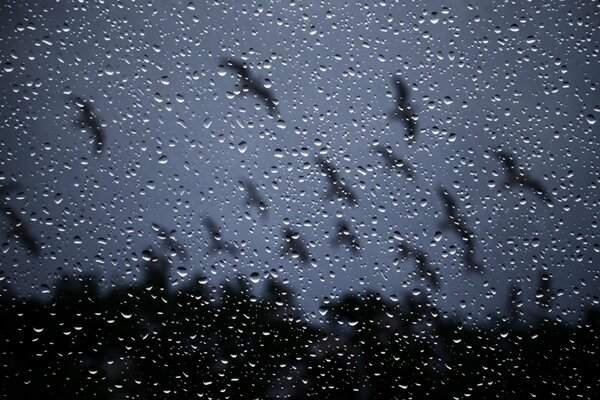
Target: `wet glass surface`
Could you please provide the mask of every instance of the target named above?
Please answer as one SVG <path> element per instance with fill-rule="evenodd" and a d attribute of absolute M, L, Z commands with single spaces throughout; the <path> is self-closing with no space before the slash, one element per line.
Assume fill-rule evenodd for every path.
<path fill-rule="evenodd" d="M 598 189 L 599 37 L 600 7 L 591 1 L 401 2 L 55 1 L 7 1 L 0 3 L 0 192 L 2 200 L 0 247 L 0 394 L 5 398 L 191 399 L 196 398 L 341 399 L 596 398 L 600 392 Z"/>

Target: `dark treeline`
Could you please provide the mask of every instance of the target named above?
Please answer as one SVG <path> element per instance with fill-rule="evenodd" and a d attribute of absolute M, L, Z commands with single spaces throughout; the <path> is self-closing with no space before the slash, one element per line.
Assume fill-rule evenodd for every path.
<path fill-rule="evenodd" d="M 0 304 L 1 319 L 0 390 L 4 398 L 45 399 L 198 399 L 276 399 L 454 399 L 598 398 L 599 384 L 600 315 L 596 309 L 587 309 L 577 324 L 566 324 L 542 318 L 524 323 L 518 310 L 483 326 L 464 323 L 437 310 L 425 296 L 409 295 L 395 303 L 372 292 L 348 295 L 322 306 L 323 324 L 309 324 L 288 288 L 275 281 L 267 281 L 264 290 L 256 295 L 243 278 L 223 284 L 218 290 L 199 283 L 174 291 L 169 289 L 168 262 L 160 257 L 148 257 L 143 283 L 101 293 L 96 278 L 61 278 L 48 302 L 21 298 L 5 283 Z"/>

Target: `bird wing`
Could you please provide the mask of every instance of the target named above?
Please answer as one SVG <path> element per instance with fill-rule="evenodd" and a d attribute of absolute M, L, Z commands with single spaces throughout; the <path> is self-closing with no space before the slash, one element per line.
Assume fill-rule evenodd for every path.
<path fill-rule="evenodd" d="M 458 220 L 458 210 L 457 205 L 455 201 L 448 191 L 443 187 L 438 190 L 438 194 L 441 199 L 444 206 L 447 214 L 450 221 Z"/>
<path fill-rule="evenodd" d="M 338 175 L 335 171 L 334 167 L 328 162 L 322 158 L 321 157 L 317 157 L 317 164 L 321 167 L 321 171 L 325 174 L 330 182 L 330 183 L 335 184 L 339 181 L 339 179 Z"/>
<path fill-rule="evenodd" d="M 351 248 L 351 250 L 355 253 L 360 251 L 360 244 L 355 234 L 351 230 L 346 223 L 340 223 L 338 226 L 337 237 L 333 242 L 336 247 L 343 244 Z"/>
<path fill-rule="evenodd" d="M 502 163 L 505 169 L 509 171 L 509 173 L 514 174 L 512 175 L 516 174 L 518 169 L 516 164 L 512 156 L 506 152 L 504 151 L 499 151 L 495 153 L 494 152 L 495 157 Z"/>
<path fill-rule="evenodd" d="M 105 140 L 105 135 L 104 131 L 99 123 L 95 120 L 94 119 L 90 125 L 90 127 L 94 135 L 95 150 L 99 153 L 103 151 Z"/>
<path fill-rule="evenodd" d="M 341 196 L 342 197 L 350 203 L 350 205 L 354 206 L 358 204 L 358 198 L 355 194 L 351 189 L 344 185 L 339 188 L 338 187 L 338 192 Z"/>
<path fill-rule="evenodd" d="M 407 162 L 404 162 L 403 160 L 402 170 L 407 178 L 414 179 L 415 177 L 415 170 L 413 166 Z"/>
<path fill-rule="evenodd" d="M 410 143 L 414 142 L 416 134 L 417 129 L 417 125 L 415 120 L 413 119 L 411 115 L 408 114 L 403 116 L 403 120 L 406 126 L 405 137 Z"/>
<path fill-rule="evenodd" d="M 223 59 L 223 64 L 228 68 L 234 71 L 243 79 L 247 81 L 251 81 L 251 77 L 248 71 L 244 67 L 243 63 L 236 60 L 228 59 Z"/>
<path fill-rule="evenodd" d="M 394 83 L 395 89 L 396 87 L 397 103 L 398 107 L 403 108 L 403 110 L 406 106 L 408 101 L 408 88 L 400 77 L 396 76 L 393 81 Z"/>
<path fill-rule="evenodd" d="M 262 215 L 268 215 L 268 206 L 266 201 L 256 188 L 251 182 L 247 180 L 245 184 L 247 192 L 246 203 L 249 205 L 253 205 L 259 209 Z"/>
<path fill-rule="evenodd" d="M 278 109 L 272 91 L 259 85 L 255 83 L 251 83 L 249 87 L 253 92 L 263 100 L 269 111 L 270 115 L 274 116 L 278 114 Z"/>
<path fill-rule="evenodd" d="M 221 240 L 220 242 L 221 235 L 220 230 L 217 225 L 209 216 L 204 219 L 204 224 L 208 231 L 210 236 L 211 242 L 211 252 L 221 248 Z"/>
<path fill-rule="evenodd" d="M 300 258 L 302 262 L 306 264 L 309 261 L 310 257 L 308 250 L 304 244 L 298 238 L 295 242 L 294 246 L 294 250 L 298 253 Z"/>
<path fill-rule="evenodd" d="M 522 182 L 523 186 L 529 188 L 545 202 L 552 205 L 552 199 L 547 191 L 544 187 L 539 181 L 532 178 L 525 177 L 525 178 Z"/>

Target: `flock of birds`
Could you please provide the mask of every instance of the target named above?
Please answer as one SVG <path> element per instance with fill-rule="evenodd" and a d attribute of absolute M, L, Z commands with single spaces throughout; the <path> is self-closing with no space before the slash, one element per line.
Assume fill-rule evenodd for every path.
<path fill-rule="evenodd" d="M 440 231 L 452 231 L 460 238 L 464 246 L 463 253 L 464 259 L 463 264 L 467 271 L 483 273 L 483 266 L 476 258 L 476 241 L 474 232 L 467 224 L 455 198 L 443 185 L 437 192 L 445 208 L 445 218 L 440 224 Z M 221 66 L 232 70 L 239 78 L 235 93 L 244 96 L 253 96 L 262 101 L 271 117 L 279 114 L 276 100 L 273 92 L 252 75 L 250 68 L 240 61 L 224 59 Z M 529 190 L 538 196 L 544 203 L 552 204 L 552 198 L 540 182 L 525 173 L 515 160 L 514 156 L 505 151 L 500 150 L 493 153 L 504 168 L 506 174 L 505 187 L 509 189 L 516 187 Z M 389 119 L 399 121 L 404 127 L 405 139 L 410 146 L 416 142 L 418 131 L 417 116 L 406 85 L 399 77 L 393 76 L 393 83 L 396 89 L 396 106 L 388 115 Z M 0 193 L 4 199 L 3 206 L 3 213 L 8 220 L 9 234 L 17 238 L 30 253 L 40 257 L 41 251 L 39 242 L 19 215 L 8 203 L 7 199 L 12 192 L 20 189 L 16 182 L 0 187 Z M 344 181 L 335 165 L 321 157 L 316 157 L 315 162 L 328 183 L 326 198 L 343 200 L 350 207 L 358 205 L 359 197 Z M 103 152 L 106 142 L 106 134 L 91 104 L 79 97 L 71 99 L 79 110 L 79 117 L 75 122 L 75 126 L 90 133 L 93 139 L 94 149 L 98 155 Z M 413 259 L 416 265 L 416 274 L 437 289 L 441 283 L 439 277 L 431 267 L 426 252 L 405 242 L 399 242 L 397 249 L 400 259 Z M 280 253 L 282 257 L 291 256 L 303 263 L 309 263 L 311 259 L 309 249 L 302 239 L 300 233 L 290 228 L 284 228 L 283 233 L 283 245 Z M 411 181 L 418 179 L 414 167 L 394 154 L 391 148 L 383 146 L 377 146 L 374 151 L 382 158 L 389 169 Z M 214 252 L 224 252 L 234 256 L 238 255 L 238 249 L 235 244 L 224 240 L 220 226 L 208 216 L 203 221 L 210 238 L 209 251 Z M 340 221 L 331 244 L 335 246 L 344 246 L 354 253 L 360 253 L 361 247 L 358 237 L 346 221 Z M 245 179 L 243 183 L 247 197 L 245 201 L 248 206 L 257 208 L 261 218 L 268 218 L 269 205 L 266 199 L 251 181 Z M 174 237 L 174 231 L 156 224 L 154 226 L 165 250 L 176 253 L 184 260 L 187 256 L 186 250 Z"/>

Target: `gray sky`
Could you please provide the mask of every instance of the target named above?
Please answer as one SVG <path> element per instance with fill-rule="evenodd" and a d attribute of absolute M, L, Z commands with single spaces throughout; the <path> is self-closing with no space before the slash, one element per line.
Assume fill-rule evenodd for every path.
<path fill-rule="evenodd" d="M 93 273 L 111 282 L 129 281 L 140 276 L 141 250 L 157 239 L 150 225 L 155 222 L 174 229 L 191 256 L 183 263 L 173 257 L 173 276 L 180 284 L 204 275 L 216 286 L 228 275 L 275 272 L 301 295 L 302 304 L 312 310 L 327 297 L 370 288 L 390 297 L 425 286 L 410 276 L 414 265 L 410 260 L 394 264 L 398 237 L 424 248 L 443 278 L 441 290 L 431 294 L 446 311 L 483 318 L 505 304 L 508 281 L 521 282 L 526 309 L 531 309 L 539 271 L 546 268 L 554 277 L 553 286 L 563 290 L 554 313 L 565 319 L 598 296 L 598 124 L 598 37 L 599 8 L 591 2 L 524 2 L 519 6 L 494 2 L 480 7 L 456 0 L 443 3 L 295 2 L 248 3 L 228 2 L 4 2 L 0 7 L 0 90 L 2 94 L 0 136 L 0 179 L 20 181 L 27 189 L 9 200 L 43 240 L 42 258 L 28 258 L 20 244 L 4 235 L 0 260 L 3 273 L 25 293 L 40 293 L 61 273 Z M 478 255 L 487 269 L 482 276 L 464 274 L 459 237 L 449 232 L 434 240 L 443 209 L 435 191 L 442 184 L 455 194 L 478 240 Z M 555 199 L 553 208 L 543 205 L 532 193 L 502 190 L 503 169 L 485 150 L 500 147 L 514 153 L 531 174 L 543 180 Z M 235 76 L 219 65 L 222 57 L 241 59 L 275 92 L 282 118 L 271 118 L 259 100 L 234 96 Z M 387 118 L 395 102 L 391 76 L 399 73 L 410 87 L 420 129 L 415 146 L 409 147 L 403 139 L 404 126 Z M 103 155 L 95 158 L 89 134 L 72 126 L 78 111 L 68 99 L 77 95 L 93 101 L 95 111 L 105 124 L 108 145 Z M 354 209 L 324 198 L 327 187 L 313 161 L 320 154 L 334 163 L 361 199 Z M 283 227 L 294 227 L 309 244 L 314 261 L 309 267 L 279 256 Z M 235 241 L 243 251 L 239 259 L 207 252 L 208 235 L 201 222 L 207 214 L 222 225 L 224 238 Z M 390 174 L 373 149 L 378 144 L 391 145 L 395 154 L 413 163 L 419 175 L 415 183 Z M 349 221 L 364 246 L 360 256 L 330 246 L 331 234 L 340 218 Z M 247 209 L 239 180 L 247 178 L 255 182 L 270 202 L 269 220 L 261 220 L 254 209 Z M 184 278 L 174 272 L 181 265 L 189 271 Z"/>

